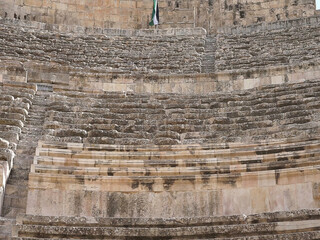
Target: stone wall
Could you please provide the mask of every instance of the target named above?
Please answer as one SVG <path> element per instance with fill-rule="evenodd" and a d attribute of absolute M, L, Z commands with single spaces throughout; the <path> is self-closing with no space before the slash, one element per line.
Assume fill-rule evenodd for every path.
<path fill-rule="evenodd" d="M 152 9 L 152 1 L 144 0 L 127 0 L 105 1 L 99 0 L 95 1 L 89 0 L 76 1 L 72 0 L 21 0 L 17 1 L 5 0 L 0 0 L 0 13 L 2 17 L 14 18 L 19 19 L 29 20 L 54 24 L 79 25 L 87 27 L 125 28 L 146 28 L 151 13 L 150 9 Z"/>
<path fill-rule="evenodd" d="M 166 0 L 159 2 L 161 24 L 160 28 L 179 28 L 202 27 L 206 29 L 210 32 L 216 32 L 219 27 L 239 25 L 248 25 L 261 22 L 273 22 L 277 21 L 311 16 L 315 14 L 315 4 L 314 0 L 271 0 L 257 0 L 253 1 L 233 0 L 210 0 L 206 1 L 200 0 Z M 0 16 L 12 19 L 14 18 L 48 23 L 53 24 L 79 25 L 87 27 L 119 28 L 124 29 L 135 29 L 148 28 L 148 23 L 151 17 L 152 0 L 134 0 L 98 1 L 84 0 L 80 1 L 64 0 L 0 0 Z"/>

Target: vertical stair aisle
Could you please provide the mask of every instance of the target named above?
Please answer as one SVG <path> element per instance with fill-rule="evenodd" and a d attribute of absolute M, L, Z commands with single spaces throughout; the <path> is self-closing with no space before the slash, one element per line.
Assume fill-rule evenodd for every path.
<path fill-rule="evenodd" d="M 20 138 L 17 148 L 13 166 L 6 187 L 2 215 L 0 219 L 0 239 L 10 239 L 11 235 L 12 224 L 14 223 L 17 215 L 26 211 L 28 176 L 38 142 L 42 135 L 42 132 L 46 109 L 46 100 L 49 96 L 48 92 L 38 92 L 36 94 L 34 99 L 23 129 Z"/>

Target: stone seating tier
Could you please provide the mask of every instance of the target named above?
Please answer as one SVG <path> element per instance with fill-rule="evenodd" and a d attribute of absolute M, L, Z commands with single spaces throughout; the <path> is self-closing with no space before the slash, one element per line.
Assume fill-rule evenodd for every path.
<path fill-rule="evenodd" d="M 226 239 L 239 240 L 246 239 L 251 240 L 258 239 L 263 240 L 278 239 L 285 239 L 289 240 L 300 239 L 317 239 L 320 237 L 319 228 L 320 217 L 319 210 L 301 210 L 299 211 L 293 211 L 248 215 L 238 215 L 218 217 L 202 218 L 190 218 L 154 219 L 142 218 L 138 219 L 100 218 L 55 217 L 37 216 L 28 215 L 18 217 L 17 224 L 14 229 L 14 240 L 31 239 L 46 239 L 50 238 L 69 239 L 108 239 L 190 239 Z M 50 222 L 50 226 L 45 224 Z"/>
<path fill-rule="evenodd" d="M 319 25 L 320 19 L 317 15 L 313 17 L 290 21 L 278 21 L 273 24 L 264 26 L 258 25 L 242 29 L 229 29 L 212 36 L 207 36 L 204 29 L 178 29 L 173 35 L 173 31 L 144 31 L 108 30 L 97 32 L 61 32 L 56 28 L 39 24 L 32 27 L 32 23 L 23 21 L 12 22 L 4 20 L 0 20 L 0 37 L 3 43 L 0 49 L 2 60 L 19 62 L 23 63 L 27 60 L 50 65 L 54 68 L 58 66 L 76 68 L 75 72 L 82 69 L 119 74 L 141 73 L 172 74 L 179 74 L 237 70 L 245 70 L 283 66 L 298 65 L 304 63 L 311 65 L 320 61 L 317 53 L 319 49 Z M 28 76 L 32 78 L 39 78 L 39 76 Z M 12 42 L 12 38 L 18 41 Z"/>
<path fill-rule="evenodd" d="M 73 144 L 57 144 L 39 143 L 37 154 L 34 161 L 35 165 L 33 171 L 39 173 L 70 175 L 70 166 L 74 175 L 93 176 L 107 176 L 122 177 L 126 176 L 152 178 L 159 176 L 167 177 L 173 180 L 175 176 L 179 179 L 184 176 L 201 176 L 209 179 L 211 175 L 219 174 L 219 177 L 239 177 L 239 173 L 252 173 L 260 171 L 272 171 L 276 170 L 278 176 L 277 183 L 280 183 L 279 178 L 281 173 L 287 173 L 290 168 L 300 168 L 317 165 L 318 160 L 320 153 L 320 140 L 308 141 L 305 142 L 281 143 L 268 143 L 267 147 L 262 144 L 254 146 L 229 147 L 226 149 L 219 149 L 219 146 L 211 145 L 199 146 L 201 145 L 181 145 L 176 149 L 172 148 L 150 148 L 150 150 L 141 148 L 132 148 L 125 146 L 121 149 L 117 150 L 116 146 L 109 146 Z M 280 171 L 280 169 L 285 169 L 285 171 Z"/>
<path fill-rule="evenodd" d="M 112 73 L 128 74 L 133 73 L 147 73 L 151 72 L 156 73 L 199 73 L 201 70 L 201 59 L 204 54 L 205 40 L 206 33 L 204 29 L 184 30 L 182 34 L 166 35 L 168 34 L 154 34 L 150 31 L 140 35 L 119 35 L 100 34 L 94 35 L 70 33 L 60 33 L 55 31 L 43 30 L 36 30 L 32 28 L 18 26 L 14 24 L 8 24 L 0 21 L 0 38 L 2 42 L 0 49 L 1 56 L 0 59 L 4 61 L 16 61 L 20 62 L 33 61 L 54 66 L 54 65 L 79 69 L 106 71 Z M 35 78 L 31 74 L 29 78 Z M 12 39 L 17 39 L 13 43 Z M 32 39 L 32 43 L 28 40 Z"/>
<path fill-rule="evenodd" d="M 320 88 L 319 81 L 291 85 L 266 87 L 253 91 L 244 91 L 232 93 L 214 93 L 210 95 L 196 96 L 161 94 L 150 95 L 146 94 L 114 93 L 94 94 L 69 91 L 62 91 L 54 93 L 51 97 L 44 125 L 47 133 L 43 140 L 54 141 L 106 144 L 121 144 L 125 145 L 132 144 L 157 144 L 162 145 L 202 143 L 211 142 L 228 142 L 251 141 L 299 136 L 316 136 L 319 131 L 318 121 L 320 117 L 316 113 L 320 106 L 318 95 Z"/>
<path fill-rule="evenodd" d="M 237 143 L 223 144 L 160 146 L 126 146 L 104 145 L 73 143 L 57 143 L 39 142 L 29 178 L 29 186 L 27 210 L 27 214 L 32 215 L 104 217 L 202 217 L 215 215 L 250 214 L 281 210 L 296 210 L 304 208 L 316 208 L 318 204 L 319 192 L 319 170 L 320 140 L 295 138 L 275 141 L 268 141 L 252 144 Z M 47 207 L 46 202 L 50 199 L 51 205 Z M 77 207 L 73 204 L 77 200 Z M 279 195 L 280 191 L 286 194 Z"/>

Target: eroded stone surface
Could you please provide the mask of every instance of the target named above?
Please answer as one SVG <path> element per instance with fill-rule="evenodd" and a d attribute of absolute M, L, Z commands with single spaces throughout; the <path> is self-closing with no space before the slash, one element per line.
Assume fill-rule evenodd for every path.
<path fill-rule="evenodd" d="M 44 237 L 48 236 L 72 238 L 77 237 L 103 237 L 107 239 L 115 238 L 118 239 L 141 237 L 148 239 L 164 238 L 165 239 L 184 239 L 193 238 L 220 239 L 224 238 L 237 239 L 303 239 L 303 237 L 308 237 L 305 239 L 316 239 L 319 235 L 317 230 L 319 225 L 319 215 L 318 210 L 300 210 L 302 211 L 282 212 L 246 216 L 242 215 L 237 215 L 225 217 L 195 218 L 149 219 L 137 219 L 97 218 L 93 219 L 60 217 L 41 217 L 29 215 L 19 218 L 18 225 L 14 230 L 15 234 L 21 237 L 26 236 L 37 236 L 37 233 L 42 233 Z M 300 232 L 291 234 L 291 229 L 295 226 Z M 43 222 L 50 223 L 50 226 L 43 225 Z"/>

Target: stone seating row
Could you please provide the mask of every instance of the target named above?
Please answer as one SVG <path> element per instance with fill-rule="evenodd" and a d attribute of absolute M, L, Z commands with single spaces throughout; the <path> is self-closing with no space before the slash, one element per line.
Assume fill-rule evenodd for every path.
<path fill-rule="evenodd" d="M 105 218 L 63 217 L 41 216 L 31 215 L 19 216 L 13 231 L 13 239 L 51 239 L 53 238 L 66 239 L 149 239 L 230 239 L 234 240 L 247 239 L 251 240 L 258 239 L 286 239 L 290 240 L 299 239 L 319 239 L 320 218 L 319 209 L 311 210 L 285 211 L 270 213 L 247 215 L 242 214 L 240 215 L 209 217 L 195 218 L 169 218 L 165 219 L 161 218 Z"/>
<path fill-rule="evenodd" d="M 254 147 L 221 149 L 207 145 L 202 149 L 198 146 L 194 147 L 181 145 L 178 150 L 171 149 L 153 150 L 147 150 L 139 151 L 139 148 L 132 151 L 120 151 L 110 150 L 102 151 L 88 150 L 82 147 L 82 150 L 68 149 L 68 144 L 65 144 L 66 149 L 56 148 L 54 144 L 46 144 L 52 148 L 45 148 L 40 142 L 39 144 L 34 162 L 33 172 L 40 173 L 70 175 L 70 167 L 76 175 L 126 177 L 143 176 L 144 178 L 167 177 L 171 178 L 176 176 L 178 180 L 185 176 L 199 176 L 204 177 L 208 180 L 212 175 L 220 174 L 218 177 L 240 177 L 237 175 L 245 176 L 246 173 L 251 176 L 255 173 L 263 171 L 277 171 L 278 177 L 277 182 L 281 185 L 281 173 L 286 174 L 292 168 L 308 168 L 314 166 L 319 162 L 320 150 L 320 140 L 309 141 L 296 143 L 297 142 L 285 144 L 269 146 L 259 145 Z M 77 149 L 81 149 L 81 144 L 79 144 Z M 108 149 L 113 149 L 111 145 Z"/>
<path fill-rule="evenodd" d="M 20 83 L 6 82 L 0 84 L 0 169 L 0 205 L 2 205 L 4 195 L 4 191 L 7 179 L 10 173 L 15 155 L 16 148 L 19 141 L 19 137 L 25 121 L 28 114 L 29 109 L 31 106 L 33 97 L 35 93 L 35 86 L 31 84 L 22 84 Z M 1 207 L 0 210 L 1 213 Z"/>
<path fill-rule="evenodd" d="M 61 95 L 55 95 L 51 97 L 53 102 L 64 102 L 68 100 L 71 106 L 74 105 L 81 105 L 81 101 L 78 99 L 83 99 L 85 103 L 90 106 L 95 103 L 98 107 L 100 102 L 106 106 L 116 106 L 121 103 L 123 107 L 131 107 L 136 106 L 142 108 L 167 106 L 165 108 L 170 109 L 170 107 L 181 104 L 184 106 L 188 103 L 188 108 L 193 108 L 197 109 L 202 108 L 224 108 L 229 106 L 258 105 L 264 103 L 277 103 L 278 106 L 285 105 L 296 104 L 297 101 L 302 99 L 300 95 L 301 93 L 306 98 L 318 97 L 317 93 L 320 91 L 319 81 L 307 81 L 309 82 L 286 85 L 279 85 L 263 86 L 253 93 L 252 91 L 235 91 L 231 93 L 222 93 L 216 92 L 205 95 L 189 96 L 183 95 L 183 100 L 179 94 L 153 94 L 151 97 L 150 94 L 141 94 L 137 95 L 129 92 L 111 92 L 107 94 L 95 93 L 90 94 L 83 92 L 77 92 L 70 90 L 63 89 L 56 91 Z M 211 101 L 214 96 L 215 102 Z M 63 98 L 65 101 L 61 101 Z M 154 100 L 153 102 L 149 100 Z"/>
<path fill-rule="evenodd" d="M 93 94 L 70 91 L 62 91 L 53 94 L 45 119 L 46 140 L 53 141 L 111 144 L 182 144 L 231 141 L 244 141 L 301 136 L 316 136 L 319 132 L 319 127 L 315 124 L 319 119 L 317 112 L 320 106 L 318 94 L 320 82 L 307 82 L 306 83 L 286 85 L 287 91 L 284 91 L 284 87 L 268 87 L 252 92 L 244 91 L 237 93 L 233 96 L 227 92 L 223 97 L 220 93 L 213 93 L 209 96 L 192 96 L 164 94 L 150 95 L 111 93 L 112 99 L 108 98 L 109 93 L 101 94 Z M 77 98 L 78 94 L 83 97 L 82 101 Z M 281 93 L 280 97 L 276 93 Z"/>
<path fill-rule="evenodd" d="M 123 36 L 119 35 L 109 36 L 105 34 L 99 34 L 91 36 L 84 34 L 60 33 L 53 30 L 40 30 L 36 31 L 32 28 L 17 26 L 13 24 L 7 24 L 2 22 L 0 25 L 0 38 L 3 44 L 0 46 L 1 60 L 7 60 L 20 62 L 31 61 L 35 61 L 45 64 L 51 62 L 63 67 L 73 67 L 79 69 L 92 69 L 114 73 L 146 73 L 150 72 L 157 73 L 197 73 L 201 71 L 201 63 L 205 45 L 205 30 L 200 34 L 193 35 L 189 34 L 177 35 L 173 36 L 157 34 L 157 35 L 150 34 L 145 36 Z M 157 56 L 158 62 L 152 60 Z M 17 39 L 13 43 L 12 39 Z"/>
<path fill-rule="evenodd" d="M 242 210 L 246 214 L 282 210 L 295 210 L 305 208 L 316 208 L 320 195 L 318 191 L 320 179 L 319 172 L 320 139 L 311 140 L 298 138 L 289 140 L 251 144 L 223 144 L 160 146 L 129 146 L 39 142 L 29 178 L 28 206 L 27 213 L 38 215 L 70 216 L 131 217 L 211 216 L 215 214 L 221 215 L 240 214 Z M 81 207 L 75 207 L 70 199 L 76 199 Z M 54 206 L 43 204 L 47 201 L 51 201 Z M 286 195 L 275 194 L 285 191 Z M 157 206 L 157 211 L 152 212 L 152 209 Z M 100 201 L 107 202 L 103 206 Z M 139 200 L 145 204 L 138 204 Z M 182 210 L 189 209 L 189 213 Z"/>

